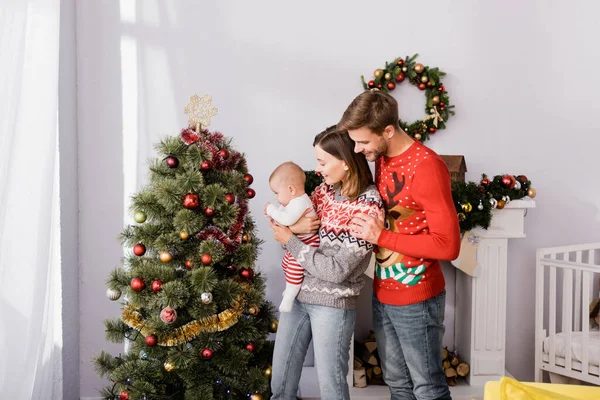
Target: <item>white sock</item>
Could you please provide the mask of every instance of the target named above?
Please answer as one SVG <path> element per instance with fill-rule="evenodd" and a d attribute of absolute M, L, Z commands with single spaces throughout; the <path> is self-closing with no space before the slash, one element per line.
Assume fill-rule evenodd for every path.
<path fill-rule="evenodd" d="M 294 284 L 286 283 L 286 288 L 283 294 L 283 298 L 279 307 L 279 312 L 290 312 L 292 309 L 294 301 L 301 288 L 301 284 Z"/>

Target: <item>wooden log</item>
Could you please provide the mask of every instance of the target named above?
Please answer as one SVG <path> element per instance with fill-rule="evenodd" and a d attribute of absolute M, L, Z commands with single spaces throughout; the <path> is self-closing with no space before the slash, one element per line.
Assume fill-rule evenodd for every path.
<path fill-rule="evenodd" d="M 457 370 L 452 367 L 445 369 L 444 371 L 447 378 L 456 378 L 457 376 Z"/>
<path fill-rule="evenodd" d="M 453 358 L 449 358 L 450 360 L 451 365 L 457 367 L 455 366 L 459 365 L 460 361 L 458 357 L 454 356 Z"/>
<path fill-rule="evenodd" d="M 443 369 L 446 370 L 446 369 L 451 368 L 452 365 L 451 365 L 450 361 L 446 360 L 444 360 L 443 363 Z"/>
<path fill-rule="evenodd" d="M 443 348 L 442 351 L 442 360 L 446 360 L 448 357 L 448 352 L 447 348 Z"/>
<path fill-rule="evenodd" d="M 355 386 L 353 387 L 363 388 L 367 386 L 367 380 L 366 375 L 365 368 L 360 368 L 356 369 L 356 367 L 353 371 L 354 381 L 353 385 Z"/>
<path fill-rule="evenodd" d="M 456 386 L 456 378 L 453 377 L 449 378 L 447 377 L 446 379 L 449 386 L 454 387 L 452 386 Z"/>
<path fill-rule="evenodd" d="M 466 377 L 469 373 L 470 372 L 470 368 L 468 364 L 464 362 L 460 362 L 456 368 L 456 370 L 457 374 L 462 377 Z"/>
<path fill-rule="evenodd" d="M 354 359 L 354 369 L 364 368 L 364 366 L 365 366 L 363 362 L 360 358 L 355 356 Z"/>
<path fill-rule="evenodd" d="M 367 339 L 364 343 L 364 345 L 366 348 L 370 353 L 374 353 L 377 348 L 377 345 L 375 339 Z"/>

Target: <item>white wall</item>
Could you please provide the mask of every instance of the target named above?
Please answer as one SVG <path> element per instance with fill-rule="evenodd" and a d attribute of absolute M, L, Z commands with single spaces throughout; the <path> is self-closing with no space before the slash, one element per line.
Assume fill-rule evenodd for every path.
<path fill-rule="evenodd" d="M 534 279 L 535 248 L 600 240 L 600 186 L 597 178 L 599 135 L 598 122 L 600 78 L 596 71 L 600 56 L 594 38 L 600 36 L 600 4 L 594 1 L 441 1 L 427 4 L 414 1 L 384 1 L 374 2 L 318 1 L 288 2 L 110 1 L 78 2 L 77 9 L 80 244 L 81 396 L 94 396 L 103 383 L 94 376 L 89 360 L 102 349 L 120 351 L 119 347 L 105 344 L 102 319 L 118 315 L 118 305 L 105 299 L 104 282 L 109 271 L 119 263 L 122 252 L 115 238 L 124 223 L 127 197 L 144 183 L 153 144 L 165 135 L 175 135 L 187 122 L 182 110 L 191 94 L 211 94 L 219 112 L 211 127 L 233 137 L 236 147 L 246 153 L 258 196 L 250 203 L 262 237 L 267 240 L 259 259 L 260 269 L 269 276 L 268 297 L 277 302 L 283 287 L 279 250 L 261 216 L 264 202 L 272 200 L 266 180 L 275 165 L 291 158 L 306 168 L 313 168 L 312 137 L 325 127 L 336 122 L 351 99 L 362 91 L 359 78 L 398 56 L 421 53 L 420 62 L 443 69 L 449 74 L 444 82 L 458 113 L 428 144 L 441 154 L 465 154 L 469 171 L 466 179 L 478 180 L 482 171 L 491 175 L 507 173 L 528 175 L 538 192 L 537 206 L 526 218 L 528 238 L 510 242 L 507 354 L 509 371 L 520 379 L 533 379 Z M 411 120 L 422 116 L 423 100 L 418 90 L 404 83 L 395 94 L 401 105 L 401 116 Z"/>

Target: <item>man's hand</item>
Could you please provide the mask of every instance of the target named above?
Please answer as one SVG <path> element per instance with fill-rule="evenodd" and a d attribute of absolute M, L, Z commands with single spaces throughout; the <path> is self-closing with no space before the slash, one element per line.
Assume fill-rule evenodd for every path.
<path fill-rule="evenodd" d="M 269 221 L 270 225 L 274 232 L 274 237 L 276 241 L 285 246 L 289 240 L 293 235 L 292 231 L 287 227 L 278 224 L 272 220 Z"/>
<path fill-rule="evenodd" d="M 320 221 L 318 216 L 306 217 L 307 214 L 314 210 L 312 208 L 308 208 L 297 222 L 288 228 L 295 234 L 312 234 L 317 232 L 320 225 Z"/>
<path fill-rule="evenodd" d="M 383 210 L 379 210 L 377 218 L 367 214 L 358 214 L 351 220 L 350 225 L 351 232 L 356 238 L 363 239 L 373 244 L 377 244 L 377 241 L 384 227 L 384 223 L 385 219 Z"/>

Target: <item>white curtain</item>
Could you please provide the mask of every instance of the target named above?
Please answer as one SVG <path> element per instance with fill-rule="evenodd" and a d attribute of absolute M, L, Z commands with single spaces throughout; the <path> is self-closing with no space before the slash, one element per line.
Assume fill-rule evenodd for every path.
<path fill-rule="evenodd" d="M 0 0 L 0 399 L 62 399 L 62 359 L 59 182 L 58 131 L 57 127 L 60 0 Z"/>

